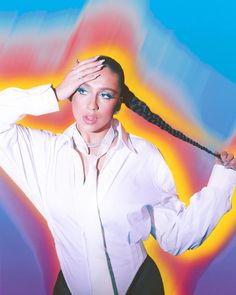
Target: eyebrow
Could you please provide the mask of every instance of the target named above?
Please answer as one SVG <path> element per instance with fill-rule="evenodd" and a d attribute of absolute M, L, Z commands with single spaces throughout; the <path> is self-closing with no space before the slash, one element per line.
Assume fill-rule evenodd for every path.
<path fill-rule="evenodd" d="M 104 87 L 99 90 L 102 91 L 106 90 L 114 92 L 116 94 L 120 93 L 119 92 L 111 88 L 107 87 Z M 78 87 L 79 89 L 79 87 L 85 85 L 83 86 L 91 87 L 88 83 L 84 83 L 82 84 Z"/>

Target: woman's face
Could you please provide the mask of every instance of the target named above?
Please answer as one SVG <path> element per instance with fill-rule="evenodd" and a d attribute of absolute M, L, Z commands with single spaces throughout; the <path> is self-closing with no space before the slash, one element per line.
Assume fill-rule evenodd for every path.
<path fill-rule="evenodd" d="M 73 96 L 72 101 L 72 109 L 74 117 L 77 123 L 77 127 L 83 136 L 84 135 L 90 133 L 97 133 L 107 131 L 110 127 L 114 109 L 116 105 L 119 100 L 120 93 L 120 89 L 118 75 L 110 70 L 108 67 L 104 67 L 99 73 L 101 75 L 94 80 L 85 83 L 81 85 Z"/>

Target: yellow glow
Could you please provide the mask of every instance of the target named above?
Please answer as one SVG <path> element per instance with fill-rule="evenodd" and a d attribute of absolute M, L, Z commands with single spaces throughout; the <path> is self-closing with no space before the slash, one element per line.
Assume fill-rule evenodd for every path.
<path fill-rule="evenodd" d="M 124 48 L 108 45 L 103 47 L 86 49 L 86 52 L 78 52 L 78 58 L 82 59 L 100 54 L 110 56 L 117 60 L 122 66 L 124 70 L 126 78 L 126 82 L 131 90 L 134 90 L 135 94 L 147 103 L 153 111 L 161 115 L 169 124 L 174 126 L 189 136 L 194 136 L 196 140 L 200 139 L 206 143 L 216 141 L 216 139 L 212 138 L 198 126 L 182 117 L 176 110 L 168 105 L 165 100 L 143 83 L 141 70 L 135 65 L 135 61 L 131 53 L 127 53 Z M 168 143 L 168 138 L 164 136 L 161 138 L 154 135 L 151 129 L 146 129 L 142 128 L 131 119 L 131 115 L 127 109 L 123 108 L 119 114 L 118 118 L 129 132 L 145 138 L 154 144 L 162 151 L 167 162 L 174 176 L 178 192 L 184 202 L 188 203 L 188 198 L 192 193 L 192 188 L 190 184 L 190 176 L 176 149 Z M 189 251 L 179 257 L 173 258 L 176 261 L 186 264 L 192 263 L 214 256 L 223 247 L 225 243 L 235 231 L 236 221 L 236 207 L 235 192 L 233 200 L 233 210 L 226 215 L 203 245 L 193 251 Z M 0 88 L 3 89 L 11 86 L 23 88 L 27 88 L 42 84 L 47 84 L 51 82 L 56 85 L 60 82 L 65 74 L 70 68 L 75 61 L 69 60 L 65 69 L 62 73 L 54 75 L 46 75 L 38 77 L 17 78 L 0 81 Z M 184 295 L 182 294 L 173 293 L 176 288 L 175 282 L 176 278 L 175 269 L 170 273 L 170 268 L 166 263 L 166 259 L 161 256 L 158 256 L 157 247 L 154 240 L 151 238 L 145 242 L 145 246 L 150 254 L 158 265 L 162 273 L 167 295 Z"/>

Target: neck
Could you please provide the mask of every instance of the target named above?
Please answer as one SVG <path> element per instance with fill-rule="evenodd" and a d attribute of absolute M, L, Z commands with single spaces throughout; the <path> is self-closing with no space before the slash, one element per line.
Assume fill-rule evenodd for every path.
<path fill-rule="evenodd" d="M 101 144 L 102 140 L 99 142 L 94 143 L 96 142 L 93 143 L 86 143 L 86 144 L 89 149 L 94 148 L 99 148 Z"/>
<path fill-rule="evenodd" d="M 98 147 L 104 138 L 111 126 L 111 125 L 103 130 L 96 132 L 87 132 L 83 130 L 80 130 L 76 124 L 77 131 L 78 130 L 88 147 Z"/>

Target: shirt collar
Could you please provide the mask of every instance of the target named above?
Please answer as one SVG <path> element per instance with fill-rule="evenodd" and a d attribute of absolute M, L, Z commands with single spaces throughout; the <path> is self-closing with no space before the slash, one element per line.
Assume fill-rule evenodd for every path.
<path fill-rule="evenodd" d="M 76 126 L 76 122 L 75 122 L 67 128 L 63 133 L 71 138 L 72 138 L 73 142 L 73 146 L 76 146 L 80 151 L 84 153 L 88 153 L 88 149 L 86 144 L 82 137 L 78 131 Z"/>
<path fill-rule="evenodd" d="M 102 152 L 105 148 L 110 140 L 110 139 L 114 137 L 114 132 L 118 132 L 118 140 L 116 146 L 117 148 L 121 145 L 126 147 L 133 152 L 137 153 L 131 142 L 129 134 L 127 133 L 121 124 L 117 119 L 113 119 L 111 128 L 110 128 L 105 137 L 100 148 L 99 149 L 99 153 L 103 153 Z M 77 129 L 76 124 L 76 122 L 75 122 L 67 128 L 67 129 L 62 133 L 69 136 L 73 140 L 73 144 L 82 152 L 84 153 L 88 153 L 88 149 L 86 143 Z"/>
<path fill-rule="evenodd" d="M 118 134 L 118 138 L 117 147 L 120 143 L 121 144 L 126 147 L 130 150 L 135 153 L 137 153 L 137 152 L 132 144 L 132 142 L 129 135 L 121 124 L 117 119 L 113 119 L 112 121 L 112 125 L 115 130 L 117 130 Z"/>

